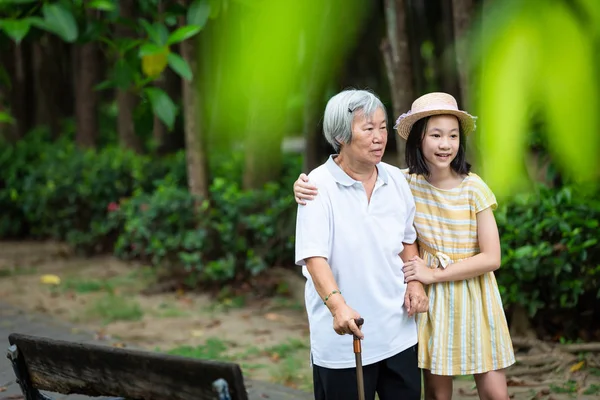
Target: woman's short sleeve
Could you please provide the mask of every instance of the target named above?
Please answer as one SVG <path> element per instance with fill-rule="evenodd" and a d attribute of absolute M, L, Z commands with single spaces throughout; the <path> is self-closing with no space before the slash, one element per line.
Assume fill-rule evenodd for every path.
<path fill-rule="evenodd" d="M 485 182 L 477 175 L 473 174 L 473 177 L 471 187 L 471 207 L 478 213 L 490 207 L 494 210 L 497 208 L 497 203 L 495 195 Z"/>

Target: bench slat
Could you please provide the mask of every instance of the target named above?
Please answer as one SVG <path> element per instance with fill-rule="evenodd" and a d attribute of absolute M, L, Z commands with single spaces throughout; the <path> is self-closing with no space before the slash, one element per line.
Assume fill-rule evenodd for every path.
<path fill-rule="evenodd" d="M 248 400 L 240 367 L 234 363 L 200 360 L 177 356 L 98 345 L 75 343 L 14 333 L 9 336 L 9 344 L 18 346 L 19 356 L 25 360 L 32 383 L 37 389 L 66 394 L 84 394 L 90 396 L 110 396 L 149 400 L 213 400 L 217 397 L 212 390 L 212 383 L 221 377 L 228 383 L 232 400 Z"/>

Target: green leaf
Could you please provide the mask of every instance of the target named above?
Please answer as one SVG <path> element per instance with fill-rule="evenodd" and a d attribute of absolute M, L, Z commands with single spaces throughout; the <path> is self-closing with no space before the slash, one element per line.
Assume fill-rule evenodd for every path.
<path fill-rule="evenodd" d="M 139 22 L 142 27 L 143 27 L 147 34 L 151 41 L 152 40 L 155 44 L 160 44 L 160 37 L 157 31 L 156 30 L 155 25 L 151 24 L 146 20 L 140 17 Z"/>
<path fill-rule="evenodd" d="M 31 25 L 31 21 L 27 19 L 23 19 L 19 20 L 4 20 L 0 21 L 0 26 L 4 32 L 16 42 L 16 43 L 20 43 L 29 31 Z"/>
<path fill-rule="evenodd" d="M 172 131 L 174 125 L 177 109 L 170 97 L 161 89 L 153 87 L 149 87 L 144 90 L 152 106 L 154 114 Z"/>
<path fill-rule="evenodd" d="M 36 2 L 39 0 L 0 0 L 0 4 L 24 4 Z"/>
<path fill-rule="evenodd" d="M 87 7 L 97 9 L 103 11 L 114 11 L 116 7 L 116 5 L 113 1 L 107 0 L 92 0 L 87 6 Z"/>
<path fill-rule="evenodd" d="M 211 12 L 210 4 L 208 0 L 195 0 L 192 4 L 188 10 L 187 17 L 187 24 L 197 26 L 201 29 L 205 26 L 206 22 L 207 22 Z"/>
<path fill-rule="evenodd" d="M 47 25 L 48 30 L 58 35 L 64 40 L 68 42 L 73 42 L 77 39 L 78 33 L 78 28 L 75 20 L 71 12 L 59 3 L 49 4 L 45 3 L 43 6 L 43 11 L 44 19 Z"/>
<path fill-rule="evenodd" d="M 171 52 L 168 56 L 168 63 L 171 68 L 179 75 L 183 78 L 187 80 L 192 80 L 193 74 L 189 65 L 184 59 L 177 54 Z"/>
<path fill-rule="evenodd" d="M 169 31 L 167 27 L 162 23 L 154 23 L 155 27 L 159 40 L 159 44 L 164 46 L 167 42 L 169 37 Z"/>
<path fill-rule="evenodd" d="M 119 59 L 116 63 L 112 72 L 112 78 L 116 86 L 121 89 L 127 89 L 131 85 L 135 78 L 135 72 L 134 70 L 125 59 Z"/>
<path fill-rule="evenodd" d="M 138 54 L 140 57 L 159 54 L 165 52 L 165 48 L 153 43 L 144 43 L 140 48 Z"/>
<path fill-rule="evenodd" d="M 189 38 L 197 34 L 201 29 L 199 26 L 188 25 L 180 28 L 173 32 L 168 39 L 167 44 L 171 45 L 180 42 Z"/>

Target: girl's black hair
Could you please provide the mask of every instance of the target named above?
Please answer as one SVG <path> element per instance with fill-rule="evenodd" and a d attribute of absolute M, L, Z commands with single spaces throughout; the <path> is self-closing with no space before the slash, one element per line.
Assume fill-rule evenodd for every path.
<path fill-rule="evenodd" d="M 430 172 L 422 152 L 422 144 L 425 131 L 430 117 L 424 117 L 414 123 L 407 139 L 405 151 L 405 161 L 409 169 L 409 174 L 419 174 L 428 177 Z M 470 172 L 471 166 L 466 160 L 466 138 L 462 127 L 459 122 L 459 149 L 457 155 L 449 166 L 458 174 L 465 175 Z"/>

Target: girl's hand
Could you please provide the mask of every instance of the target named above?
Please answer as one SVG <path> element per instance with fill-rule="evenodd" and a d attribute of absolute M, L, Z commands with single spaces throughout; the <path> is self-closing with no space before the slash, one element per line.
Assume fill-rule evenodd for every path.
<path fill-rule="evenodd" d="M 427 285 L 435 282 L 435 269 L 427 267 L 424 261 L 419 257 L 415 256 L 403 265 L 403 270 L 405 278 L 405 282 L 415 281 L 415 280 Z"/>
<path fill-rule="evenodd" d="M 308 183 L 308 177 L 305 173 L 301 173 L 297 181 L 296 180 L 293 186 L 294 192 L 294 197 L 297 203 L 302 205 L 306 205 L 306 202 L 303 200 L 312 200 L 317 194 L 317 188 L 314 186 Z"/>

